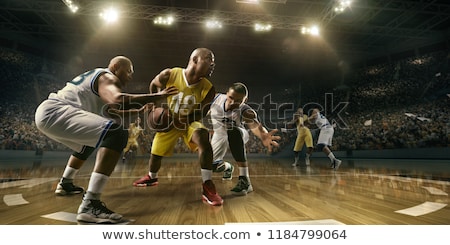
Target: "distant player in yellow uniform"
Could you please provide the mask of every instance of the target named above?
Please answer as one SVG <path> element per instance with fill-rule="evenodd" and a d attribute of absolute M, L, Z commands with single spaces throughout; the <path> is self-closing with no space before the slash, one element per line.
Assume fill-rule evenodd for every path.
<path fill-rule="evenodd" d="M 140 125 L 141 120 L 140 117 L 137 117 L 134 123 L 130 123 L 128 131 L 128 139 L 127 144 L 123 151 L 123 158 L 125 161 L 126 155 L 126 154 L 133 151 L 133 150 L 137 151 L 139 146 L 138 140 L 138 136 L 143 135 L 143 129 Z"/>
<path fill-rule="evenodd" d="M 299 162 L 299 154 L 302 150 L 305 143 L 307 148 L 305 159 L 305 163 L 308 167 L 310 164 L 310 157 L 313 151 L 313 142 L 312 135 L 309 128 L 304 123 L 308 120 L 308 116 L 303 114 L 303 108 L 299 107 L 294 115 L 294 117 L 291 123 L 295 123 L 297 128 L 297 136 L 293 150 L 294 152 L 295 162 L 291 166 L 299 166 L 298 160 Z"/>
<path fill-rule="evenodd" d="M 150 84 L 150 91 L 155 92 L 170 86 L 175 86 L 180 93 L 167 97 L 167 104 L 162 106 L 168 107 L 174 118 L 173 124 L 174 128 L 167 132 L 157 132 L 153 140 L 149 165 L 150 170 L 148 174 L 133 183 L 134 186 L 139 187 L 153 186 L 158 184 L 157 174 L 161 166 L 161 162 L 163 157 L 172 155 L 176 144 L 179 138 L 182 137 L 186 145 L 193 151 L 198 151 L 199 159 L 201 170 L 203 192 L 202 197 L 206 202 L 213 206 L 222 205 L 223 201 L 221 197 L 217 194 L 215 186 L 212 181 L 212 171 L 213 153 L 209 138 L 209 132 L 206 128 L 200 121 L 208 112 L 212 101 L 215 95 L 215 89 L 211 82 L 207 79 L 211 76 L 215 66 L 214 55 L 211 50 L 204 48 L 197 48 L 191 54 L 188 64 L 186 68 L 181 68 L 177 67 L 163 70 L 154 78 Z"/>

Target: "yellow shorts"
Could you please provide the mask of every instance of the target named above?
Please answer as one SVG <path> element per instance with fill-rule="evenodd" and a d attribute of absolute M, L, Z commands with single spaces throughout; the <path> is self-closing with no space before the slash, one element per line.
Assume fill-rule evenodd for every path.
<path fill-rule="evenodd" d="M 309 129 L 305 128 L 304 128 L 299 131 L 296 139 L 293 151 L 297 151 L 297 152 L 302 150 L 304 144 L 306 144 L 306 147 L 311 148 L 309 147 L 313 147 L 313 144 L 312 135 Z"/>
<path fill-rule="evenodd" d="M 178 138 L 183 137 L 184 142 L 192 151 L 196 151 L 198 147 L 197 145 L 191 142 L 192 136 L 195 130 L 202 128 L 206 128 L 202 123 L 195 121 L 190 124 L 187 130 L 181 130 L 174 128 L 167 132 L 157 132 L 154 137 L 151 150 L 151 154 L 162 156 L 171 156 L 173 153 L 175 145 L 177 144 Z"/>

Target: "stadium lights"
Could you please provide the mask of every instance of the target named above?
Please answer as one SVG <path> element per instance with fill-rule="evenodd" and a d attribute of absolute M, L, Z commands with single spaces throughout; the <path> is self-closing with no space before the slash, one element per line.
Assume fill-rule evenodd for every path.
<path fill-rule="evenodd" d="M 271 30 L 272 29 L 272 25 L 268 24 L 264 24 L 256 23 L 254 26 L 254 30 L 258 32 L 267 32 Z"/>
<path fill-rule="evenodd" d="M 320 32 L 318 26 L 314 26 L 308 27 L 303 26 L 301 29 L 301 33 L 304 34 L 308 34 L 314 36 L 318 36 Z"/>
<path fill-rule="evenodd" d="M 259 4 L 261 2 L 274 3 L 278 3 L 285 4 L 287 0 L 236 0 L 236 3 L 240 3 L 255 4 Z"/>
<path fill-rule="evenodd" d="M 117 10 L 113 8 L 110 8 L 105 10 L 100 13 L 100 17 L 106 21 L 108 23 L 114 22 L 118 20 L 119 14 Z"/>
<path fill-rule="evenodd" d="M 206 23 L 206 27 L 209 29 L 218 29 L 222 28 L 222 23 L 220 21 L 216 20 L 208 20 Z"/>
<path fill-rule="evenodd" d="M 160 16 L 154 19 L 154 24 L 161 25 L 165 25 L 167 26 L 172 25 L 175 20 L 175 18 L 174 17 L 169 15 L 170 16 Z"/>
<path fill-rule="evenodd" d="M 78 6 L 74 1 L 70 0 L 62 0 L 62 1 L 70 10 L 70 11 L 74 13 L 78 11 L 79 7 Z"/>
<path fill-rule="evenodd" d="M 339 0 L 334 9 L 335 12 L 340 13 L 344 11 L 345 9 L 350 8 L 351 2 L 353 1 L 349 0 Z"/>

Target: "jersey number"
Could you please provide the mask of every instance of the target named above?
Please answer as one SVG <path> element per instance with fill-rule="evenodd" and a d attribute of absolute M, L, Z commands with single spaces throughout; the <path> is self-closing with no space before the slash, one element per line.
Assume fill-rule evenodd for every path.
<path fill-rule="evenodd" d="M 194 95 L 186 95 L 185 97 L 183 91 L 172 97 L 171 106 L 172 111 L 176 114 L 180 115 L 185 116 L 190 114 L 194 108 L 196 104 L 196 100 Z"/>

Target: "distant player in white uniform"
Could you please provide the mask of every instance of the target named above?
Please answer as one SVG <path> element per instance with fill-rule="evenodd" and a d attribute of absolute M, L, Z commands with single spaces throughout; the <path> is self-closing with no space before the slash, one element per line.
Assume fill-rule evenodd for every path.
<path fill-rule="evenodd" d="M 268 132 L 266 128 L 258 121 L 256 112 L 246 103 L 248 96 L 248 91 L 246 86 L 242 83 L 234 83 L 228 90 L 226 94 L 217 94 L 213 101 L 210 110 L 210 114 L 214 132 L 211 140 L 211 144 L 213 149 L 213 158 L 214 162 L 213 169 L 216 172 L 224 172 L 223 177 L 224 180 L 231 180 L 234 167 L 229 163 L 223 160 L 228 149 L 230 149 L 231 153 L 239 168 L 239 177 L 237 185 L 230 191 L 236 195 L 245 195 L 253 190 L 250 180 L 245 145 L 249 139 L 249 134 L 247 130 L 244 126 L 245 125 L 262 141 L 263 145 L 267 147 L 269 152 L 273 151 L 271 147 L 280 145 L 275 141 L 280 139 L 280 136 L 275 136 L 277 129 Z"/>
<path fill-rule="evenodd" d="M 316 124 L 319 130 L 319 134 L 317 142 L 317 148 L 322 151 L 327 155 L 331 162 L 331 166 L 334 170 L 338 170 L 342 162 L 342 161 L 336 158 L 332 152 L 330 148 L 332 144 L 332 141 L 334 133 L 334 129 L 328 120 L 324 115 L 320 113 L 320 110 L 316 108 L 317 109 L 313 109 L 311 116 L 308 119 L 310 122 Z"/>
<path fill-rule="evenodd" d="M 101 195 L 110 176 L 127 142 L 128 133 L 119 122 L 111 118 L 121 118 L 124 112 L 135 114 L 145 111 L 148 103 L 166 99 L 167 96 L 178 92 L 174 87 L 157 94 L 130 94 L 122 92 L 123 88 L 132 80 L 133 68 L 131 60 L 123 56 L 117 56 L 110 60 L 108 68 L 99 68 L 91 70 L 79 75 L 67 83 L 62 89 L 55 93 L 51 93 L 38 107 L 35 114 L 35 122 L 38 129 L 50 138 L 63 144 L 74 150 L 68 161 L 67 165 L 55 191 L 56 195 L 67 195 L 83 193 L 84 189 L 73 184 L 73 179 L 89 156 L 98 148 L 94 168 L 91 174 L 87 190 L 79 207 L 77 217 L 77 221 L 96 223 L 117 223 L 125 221 L 121 215 L 109 210 L 100 199 Z"/>

